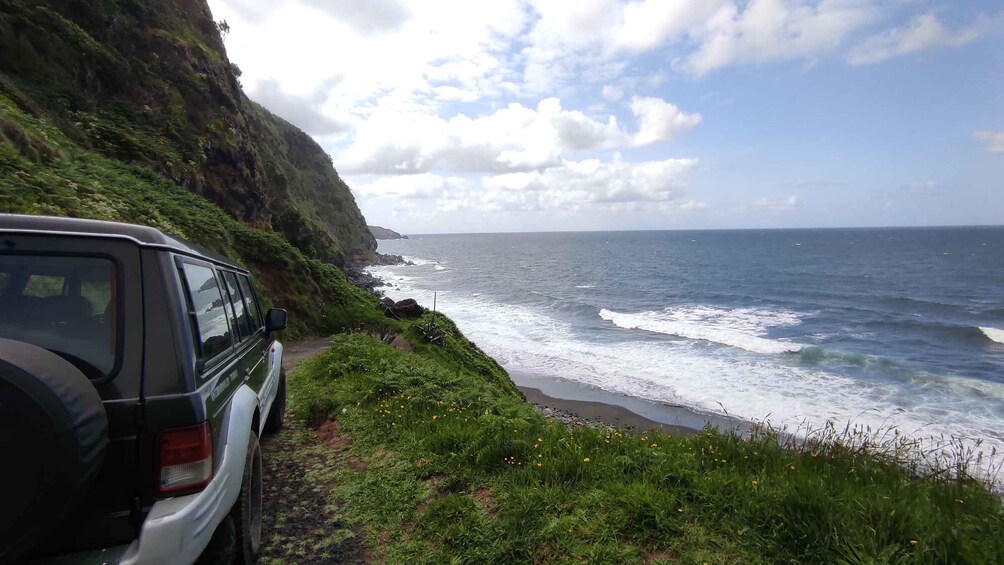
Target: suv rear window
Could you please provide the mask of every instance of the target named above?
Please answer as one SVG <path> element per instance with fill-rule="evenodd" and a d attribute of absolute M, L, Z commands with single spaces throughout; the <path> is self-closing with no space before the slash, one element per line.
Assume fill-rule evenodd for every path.
<path fill-rule="evenodd" d="M 116 367 L 118 344 L 116 305 L 116 266 L 110 259 L 96 257 L 17 255 L 0 255 L 0 337 L 22 341 L 47 349 L 63 357 L 92 380 L 112 375 Z"/>
<path fill-rule="evenodd" d="M 194 314 L 202 360 L 208 361 L 230 349 L 232 345 L 230 327 L 222 293 L 214 272 L 211 268 L 186 262 L 183 265 L 183 272 L 187 283 L 190 306 Z"/>

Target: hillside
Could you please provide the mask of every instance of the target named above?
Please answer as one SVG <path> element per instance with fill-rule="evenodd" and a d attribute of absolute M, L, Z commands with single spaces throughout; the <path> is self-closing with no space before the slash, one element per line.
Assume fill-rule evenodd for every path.
<path fill-rule="evenodd" d="M 372 235 L 378 240 L 385 239 L 385 240 L 400 239 L 406 239 L 408 237 L 390 229 L 378 226 L 367 226 Z"/>
<path fill-rule="evenodd" d="M 52 125 L 79 150 L 137 167 L 213 202 L 234 219 L 254 227 L 277 231 L 306 255 L 338 264 L 372 255 L 376 246 L 348 189 L 334 170 L 329 157 L 310 137 L 247 99 L 239 85 L 240 70 L 228 60 L 219 31 L 204 0 L 177 0 L 149 3 L 127 0 L 60 3 L 2 0 L 0 4 L 0 91 L 11 110 Z M 2 125 L 7 142 L 24 140 L 12 118 Z"/>

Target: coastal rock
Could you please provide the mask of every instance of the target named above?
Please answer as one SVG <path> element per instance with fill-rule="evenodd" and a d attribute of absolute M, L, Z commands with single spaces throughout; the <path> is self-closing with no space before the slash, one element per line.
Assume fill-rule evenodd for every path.
<path fill-rule="evenodd" d="M 387 297 L 381 299 L 381 308 L 387 316 L 397 319 L 416 319 L 422 316 L 425 310 L 415 299 L 406 299 L 396 302 Z"/>
<path fill-rule="evenodd" d="M 393 255 L 376 253 L 369 257 L 356 257 L 353 262 L 342 267 L 346 277 L 350 283 L 362 289 L 379 296 L 381 293 L 375 289 L 386 285 L 385 281 L 373 275 L 366 271 L 366 267 L 373 265 L 408 265 L 412 264 L 399 255 Z"/>
<path fill-rule="evenodd" d="M 376 240 L 408 239 L 408 237 L 389 229 L 378 226 L 374 226 L 367 226 L 370 231 Z"/>
<path fill-rule="evenodd" d="M 408 319 L 414 319 L 422 316 L 424 309 L 421 305 L 419 305 L 415 299 L 404 299 L 404 300 L 397 302 L 394 307 L 395 311 L 399 313 L 400 317 Z"/>

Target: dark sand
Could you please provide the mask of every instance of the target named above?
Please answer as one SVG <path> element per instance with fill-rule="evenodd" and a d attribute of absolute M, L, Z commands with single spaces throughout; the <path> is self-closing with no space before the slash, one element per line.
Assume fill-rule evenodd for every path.
<path fill-rule="evenodd" d="M 569 423 L 599 422 L 610 426 L 632 428 L 642 431 L 655 428 L 679 435 L 693 433 L 710 425 L 724 433 L 736 432 L 742 435 L 747 435 L 751 423 L 737 419 L 698 412 L 687 407 L 656 402 L 607 391 L 587 385 L 564 379 L 515 372 L 511 372 L 510 376 L 529 401 L 538 407 L 539 411 L 552 418 Z M 576 416 L 583 421 L 576 422 Z"/>
<path fill-rule="evenodd" d="M 598 422 L 609 426 L 644 431 L 655 429 L 677 435 L 685 435 L 695 433 L 695 428 L 659 422 L 640 415 L 622 406 L 595 401 L 563 399 L 549 396 L 535 388 L 521 386 L 519 388 L 529 402 L 543 409 L 545 414 L 567 423 L 583 423 Z"/>

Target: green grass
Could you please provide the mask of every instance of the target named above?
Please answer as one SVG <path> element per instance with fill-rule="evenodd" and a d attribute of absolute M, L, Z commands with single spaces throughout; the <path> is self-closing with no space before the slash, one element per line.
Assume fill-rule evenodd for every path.
<path fill-rule="evenodd" d="M 359 527 L 380 557 L 391 563 L 590 562 L 607 563 L 677 562 L 690 563 L 1004 563 L 1004 511 L 999 500 L 978 481 L 944 475 L 913 476 L 885 457 L 858 449 L 819 445 L 796 451 L 781 448 L 777 436 L 765 431 L 748 440 L 710 430 L 680 438 L 658 433 L 633 433 L 592 428 L 571 429 L 540 417 L 489 364 L 471 363 L 481 353 L 465 340 L 418 346 L 415 354 L 403 353 L 363 334 L 337 336 L 331 352 L 301 365 L 290 378 L 290 409 L 307 421 L 336 417 L 354 442 L 351 450 L 368 464 L 362 471 L 346 465 L 337 469 L 333 501 L 343 518 Z"/>

